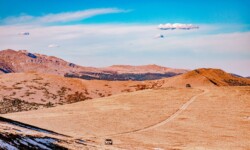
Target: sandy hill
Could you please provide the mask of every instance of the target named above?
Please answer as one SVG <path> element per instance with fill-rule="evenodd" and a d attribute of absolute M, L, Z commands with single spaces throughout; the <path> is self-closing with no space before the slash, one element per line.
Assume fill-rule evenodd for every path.
<path fill-rule="evenodd" d="M 100 97 L 110 96 L 116 94 L 124 92 L 129 92 L 152 88 L 160 86 L 162 84 L 160 81 L 138 82 L 140 81 L 113 81 L 91 80 L 86 80 L 71 78 L 67 78 L 57 75 L 34 73 L 11 73 L 7 74 L 0 75 L 0 113 L 12 112 L 19 111 L 49 107 L 68 103 L 72 103 Z"/>
<path fill-rule="evenodd" d="M 250 84 L 250 80 L 245 78 L 237 77 L 224 71 L 219 69 L 205 68 L 200 68 L 202 69 L 197 69 L 186 73 L 179 76 L 174 77 L 166 79 L 164 79 L 164 86 L 178 86 L 183 87 L 187 84 L 191 84 L 191 86 L 249 86 Z"/>
<path fill-rule="evenodd" d="M 98 80 L 151 80 L 174 76 L 187 72 L 187 70 L 179 69 L 173 69 L 159 66 L 155 65 L 135 66 L 118 66 L 118 65 L 105 68 L 85 67 L 74 64 L 53 56 L 48 56 L 40 54 L 33 53 L 23 50 L 17 51 L 9 49 L 0 51 L 0 74 L 9 73 L 18 73 L 34 71 L 34 72 L 41 73 L 51 74 L 69 77 L 86 79 L 91 80 L 95 79 Z"/>

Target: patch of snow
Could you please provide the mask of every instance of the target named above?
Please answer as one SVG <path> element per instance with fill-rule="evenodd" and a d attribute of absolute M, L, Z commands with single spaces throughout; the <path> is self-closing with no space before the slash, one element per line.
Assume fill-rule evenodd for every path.
<path fill-rule="evenodd" d="M 34 140 L 40 143 L 42 143 L 46 145 L 50 145 L 52 143 L 56 142 L 56 140 L 49 138 L 35 138 Z"/>
<path fill-rule="evenodd" d="M 29 144 L 26 142 L 22 140 L 18 141 L 24 145 L 28 146 Z"/>
<path fill-rule="evenodd" d="M 28 126 L 18 123 L 12 123 L 10 124 L 14 125 L 24 128 L 21 132 L 24 131 L 27 133 L 32 133 L 32 131 L 28 131 L 30 130 L 33 130 L 39 132 L 50 134 L 52 133 L 50 132 L 42 129 L 31 127 L 32 126 Z M 25 130 L 25 129 L 29 129 L 29 130 Z"/>
<path fill-rule="evenodd" d="M 47 150 L 51 150 L 51 149 L 33 140 L 28 138 L 23 139 L 24 141 L 32 145 L 32 146 L 36 146 L 42 149 Z"/>
<path fill-rule="evenodd" d="M 19 150 L 17 148 L 5 142 L 0 139 L 0 148 L 6 149 L 9 150 Z"/>

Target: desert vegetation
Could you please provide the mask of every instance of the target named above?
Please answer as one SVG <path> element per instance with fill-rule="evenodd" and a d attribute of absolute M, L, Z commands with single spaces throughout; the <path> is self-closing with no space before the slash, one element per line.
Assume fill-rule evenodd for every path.
<path fill-rule="evenodd" d="M 4 97 L 3 100 L 0 101 L 0 114 L 10 113 L 23 111 L 36 110 L 40 108 L 48 107 L 46 105 L 35 103 L 30 103 L 20 99 L 16 98 L 8 98 Z"/>

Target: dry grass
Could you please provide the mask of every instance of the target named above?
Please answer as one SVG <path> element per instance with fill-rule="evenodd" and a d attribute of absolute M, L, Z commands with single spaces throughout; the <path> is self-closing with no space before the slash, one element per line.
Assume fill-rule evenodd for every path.
<path fill-rule="evenodd" d="M 203 89 L 185 88 L 165 88 L 154 90 L 146 90 L 137 92 L 127 93 L 109 97 L 51 108 L 42 110 L 9 114 L 4 116 L 27 123 L 73 136 L 74 137 L 89 138 L 98 142 L 102 145 L 104 138 L 112 138 L 116 147 L 128 149 L 151 149 L 155 148 L 172 149 L 248 149 L 250 146 L 249 137 L 250 139 L 250 112 L 248 108 L 250 107 L 250 87 L 218 87 L 216 88 L 205 88 L 210 91 L 207 94 L 197 97 L 193 103 L 185 110 L 168 123 L 153 129 L 145 131 L 112 136 L 112 134 L 127 132 L 139 129 L 147 128 L 147 127 L 158 123 L 172 115 L 186 102 L 193 96 L 201 93 Z M 90 138 L 94 136 L 98 138 Z"/>
<path fill-rule="evenodd" d="M 0 102 L 5 97 L 12 99 L 20 99 L 28 103 L 47 104 L 49 101 L 53 106 L 76 102 L 95 98 L 109 96 L 120 93 L 125 92 L 130 92 L 152 88 L 153 82 L 148 82 L 122 81 L 99 81 L 91 80 L 93 81 L 86 80 L 67 78 L 62 77 L 57 75 L 53 75 L 33 73 L 14 73 L 12 74 L 5 74 L 0 76 L 0 93 Z"/>

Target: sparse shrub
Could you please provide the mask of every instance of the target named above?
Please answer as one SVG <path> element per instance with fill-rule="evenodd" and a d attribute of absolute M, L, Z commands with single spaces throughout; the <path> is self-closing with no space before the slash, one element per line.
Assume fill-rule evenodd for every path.
<path fill-rule="evenodd" d="M 186 84 L 186 88 L 191 88 L 191 85 L 190 84 Z"/>
<path fill-rule="evenodd" d="M 62 88 L 58 91 L 57 92 L 60 97 L 65 95 L 65 93 L 67 90 L 67 88 L 65 87 L 60 87 Z"/>
<path fill-rule="evenodd" d="M 120 92 L 131 92 L 131 89 L 124 89 Z"/>
<path fill-rule="evenodd" d="M 9 96 L 15 96 L 16 94 L 16 92 L 14 92 Z"/>
<path fill-rule="evenodd" d="M 250 84 L 247 83 L 243 81 L 232 79 L 228 79 L 230 80 L 223 80 L 231 86 L 249 86 Z"/>
<path fill-rule="evenodd" d="M 45 105 L 36 103 L 30 103 L 20 99 L 16 98 L 8 98 L 4 97 L 2 102 L 1 100 L 0 103 L 0 114 L 3 114 L 12 112 L 16 112 L 32 110 L 40 108 L 45 107 Z"/>
<path fill-rule="evenodd" d="M 87 90 L 86 88 L 85 90 L 84 90 L 86 95 L 90 95 L 89 94 Z"/>
<path fill-rule="evenodd" d="M 35 94 L 37 93 L 33 92 L 26 91 L 25 95 L 28 96 L 33 95 L 31 94 Z"/>
<path fill-rule="evenodd" d="M 67 97 L 67 101 L 70 103 L 76 102 L 83 101 L 87 99 L 89 99 L 89 98 L 85 96 L 82 92 L 77 92 L 79 91 L 76 92 L 73 94 L 68 95 Z"/>
<path fill-rule="evenodd" d="M 99 93 L 97 94 L 101 97 L 102 97 L 106 96 L 102 93 Z"/>
<path fill-rule="evenodd" d="M 143 84 L 139 84 L 137 85 L 136 86 L 136 91 L 141 90 L 147 89 L 147 86 Z"/>
<path fill-rule="evenodd" d="M 47 86 L 51 83 L 44 83 L 44 86 Z"/>
<path fill-rule="evenodd" d="M 13 86 L 14 89 L 18 89 L 19 90 L 23 88 L 21 87 L 19 87 Z"/>
<path fill-rule="evenodd" d="M 44 79 L 40 77 L 37 78 L 33 79 L 33 81 L 42 80 Z"/>
<path fill-rule="evenodd" d="M 47 107 L 53 107 L 53 103 L 49 102 L 44 105 Z"/>
<path fill-rule="evenodd" d="M 22 83 L 21 82 L 18 82 L 14 85 L 18 85 Z"/>
<path fill-rule="evenodd" d="M 15 100 L 12 100 L 12 106 L 17 106 L 21 104 L 21 100 L 17 99 L 13 99 Z"/>

